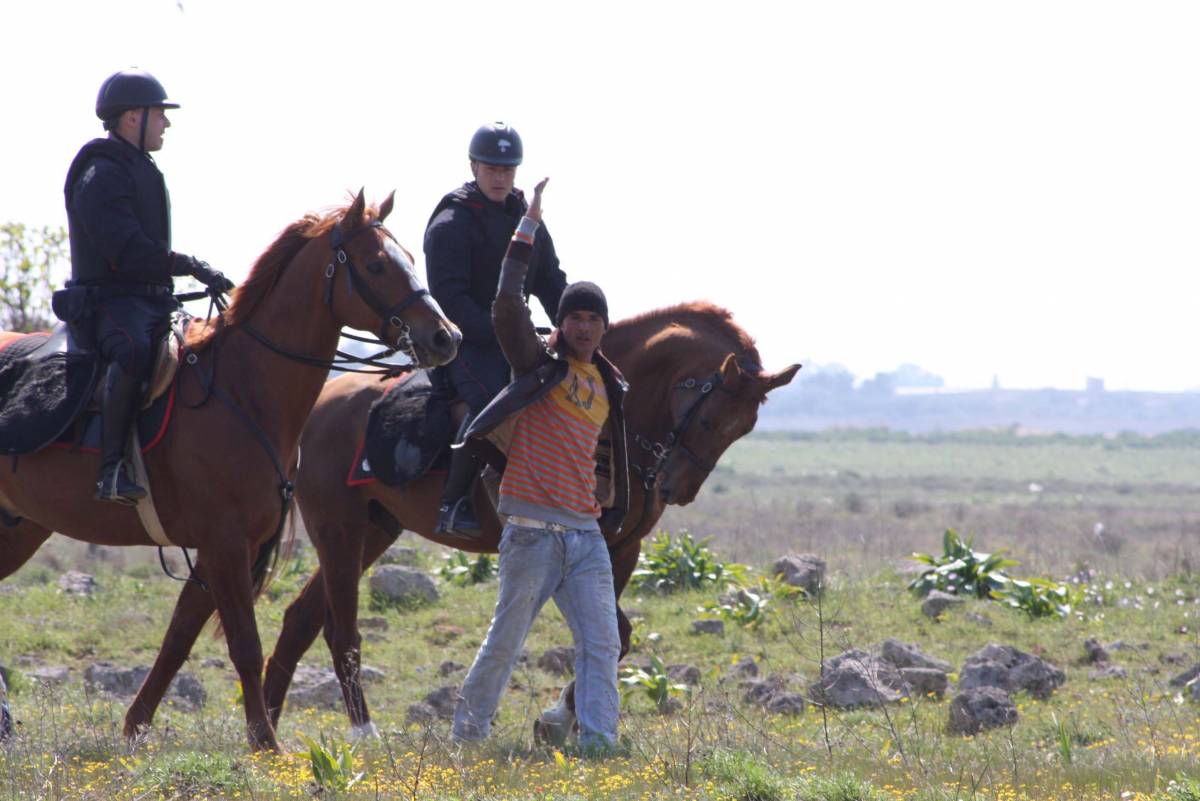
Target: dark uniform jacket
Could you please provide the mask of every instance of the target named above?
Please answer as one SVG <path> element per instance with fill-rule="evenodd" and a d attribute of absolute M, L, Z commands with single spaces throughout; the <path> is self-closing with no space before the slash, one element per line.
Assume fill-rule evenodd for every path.
<path fill-rule="evenodd" d="M 427 279 L 430 291 L 447 315 L 461 330 L 469 353 L 474 345 L 496 352 L 496 337 L 490 312 L 497 288 L 501 267 L 511 236 L 528 205 L 518 190 L 511 192 L 502 204 L 489 201 L 479 190 L 476 182 L 472 181 L 444 196 L 431 215 L 424 237 Z M 540 225 L 523 287 L 524 296 L 536 296 L 549 317 L 554 319 L 566 281 L 548 231 Z"/>
<path fill-rule="evenodd" d="M 505 260 L 492 311 L 492 316 L 497 337 L 513 373 L 513 379 L 474 419 L 464 436 L 465 446 L 499 471 L 503 471 L 515 421 L 521 411 L 546 395 L 566 377 L 569 368 L 565 348 L 557 329 L 546 344 L 537 334 L 522 290 L 526 283 L 529 245 L 514 241 Z M 593 359 L 604 382 L 610 407 L 608 420 L 600 434 L 597 456 L 597 498 L 603 509 L 598 523 L 610 544 L 619 532 L 629 505 L 628 467 L 623 402 L 628 386 L 619 371 L 598 349 Z"/>
<path fill-rule="evenodd" d="M 177 262 L 171 250 L 171 234 L 169 199 L 163 176 L 151 158 L 120 138 L 103 138 L 90 141 L 78 152 L 69 169 L 64 190 L 68 215 L 73 281 L 80 284 L 106 286 L 119 285 L 149 285 L 172 288 L 172 275 L 186 275 L 186 264 Z"/>

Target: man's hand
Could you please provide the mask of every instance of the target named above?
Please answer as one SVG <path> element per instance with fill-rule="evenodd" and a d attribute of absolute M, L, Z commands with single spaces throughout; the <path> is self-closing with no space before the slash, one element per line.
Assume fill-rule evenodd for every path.
<path fill-rule="evenodd" d="M 543 192 L 550 178 L 546 177 L 535 186 L 533 199 L 525 215 L 526 216 L 540 223 L 541 219 L 541 202 Z"/>
<path fill-rule="evenodd" d="M 235 288 L 236 284 L 219 271 L 212 268 L 205 262 L 192 257 L 192 263 L 189 273 L 211 290 L 223 293 Z"/>

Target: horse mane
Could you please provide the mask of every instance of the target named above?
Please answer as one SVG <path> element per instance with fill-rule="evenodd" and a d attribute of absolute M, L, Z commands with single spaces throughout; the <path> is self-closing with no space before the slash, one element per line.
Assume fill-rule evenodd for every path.
<path fill-rule="evenodd" d="M 286 227 L 256 261 L 247 279 L 233 291 L 230 305 L 214 320 L 198 320 L 188 328 L 185 346 L 194 351 L 205 350 L 219 330 L 245 322 L 277 283 L 285 268 L 308 242 L 328 232 L 348 211 L 350 204 L 317 212 L 311 212 Z M 378 208 L 371 206 L 364 211 L 364 222 L 372 222 L 378 217 Z"/>
<path fill-rule="evenodd" d="M 615 322 L 611 327 L 611 331 L 624 331 L 642 327 L 647 324 L 669 322 L 680 324 L 702 333 L 709 333 L 719 337 L 728 343 L 731 351 L 738 354 L 741 360 L 750 362 L 761 373 L 761 359 L 754 339 L 734 321 L 731 311 L 705 300 L 698 300 L 652 310 Z"/>

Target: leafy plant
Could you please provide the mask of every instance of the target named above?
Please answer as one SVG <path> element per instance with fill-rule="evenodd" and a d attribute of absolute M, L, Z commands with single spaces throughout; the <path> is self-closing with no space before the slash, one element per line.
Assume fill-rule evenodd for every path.
<path fill-rule="evenodd" d="M 486 582 L 498 576 L 499 568 L 499 563 L 496 557 L 490 554 L 480 554 L 474 559 L 468 554 L 458 549 L 446 555 L 446 562 L 438 569 L 438 575 L 444 580 L 456 586 L 464 587 Z"/>
<path fill-rule="evenodd" d="M 1072 602 L 1074 594 L 1068 585 L 1040 578 L 1010 579 L 1004 588 L 994 593 L 998 601 L 1007 606 L 1024 612 L 1032 618 L 1056 616 L 1062 618 L 1070 616 L 1073 606 Z"/>
<path fill-rule="evenodd" d="M 639 693 L 643 694 L 652 701 L 659 710 L 667 709 L 671 698 L 686 692 L 688 688 L 685 684 L 674 682 L 661 660 L 657 657 L 652 657 L 649 669 L 634 666 L 625 668 L 619 680 L 623 684 L 626 697 Z"/>
<path fill-rule="evenodd" d="M 960 595 L 971 595 L 983 599 L 994 597 L 997 592 L 1005 588 L 1011 580 L 1003 571 L 1020 562 L 1004 558 L 1002 550 L 995 553 L 976 552 L 972 549 L 973 539 L 964 540 L 952 529 L 947 529 L 943 536 L 943 554 L 939 557 L 928 554 L 914 553 L 911 558 L 931 566 L 909 584 L 908 588 L 920 597 L 924 597 L 934 590 Z"/>
<path fill-rule="evenodd" d="M 322 732 L 319 742 L 303 734 L 298 735 L 308 750 L 308 755 L 314 780 L 321 789 L 337 792 L 344 792 L 355 786 L 365 776 L 364 772 L 354 772 L 354 761 L 358 747 L 357 743 L 353 745 L 328 741 Z"/>
<path fill-rule="evenodd" d="M 772 577 L 760 577 L 756 583 L 749 586 L 737 584 L 729 586 L 728 591 L 715 600 L 702 605 L 698 610 L 708 615 L 718 617 L 730 623 L 749 629 L 757 628 L 765 622 L 775 608 L 771 602 L 777 599 L 791 599 L 804 594 L 802 589 L 788 584 L 776 575 Z"/>
<path fill-rule="evenodd" d="M 686 530 L 673 537 L 661 529 L 648 544 L 643 544 L 637 569 L 632 574 L 631 583 L 637 589 L 663 593 L 699 588 L 732 580 L 736 581 L 743 580 L 746 575 L 746 566 L 735 563 L 723 563 L 707 545 L 709 538 L 695 542 Z"/>
<path fill-rule="evenodd" d="M 1063 765 L 1068 766 L 1072 765 L 1073 755 L 1073 740 L 1072 735 L 1066 720 L 1060 720 L 1056 715 L 1052 713 L 1052 719 L 1055 729 L 1055 739 L 1058 752 Z"/>

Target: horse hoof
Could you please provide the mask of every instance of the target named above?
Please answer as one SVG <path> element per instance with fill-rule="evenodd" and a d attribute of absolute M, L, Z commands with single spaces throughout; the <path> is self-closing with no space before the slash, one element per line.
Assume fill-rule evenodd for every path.
<path fill-rule="evenodd" d="M 136 750 L 147 742 L 149 735 L 150 723 L 126 723 L 124 729 L 124 737 L 128 747 L 131 752 Z"/>
<path fill-rule="evenodd" d="M 363 724 L 352 726 L 351 733 L 351 739 L 354 741 L 360 741 L 370 739 L 376 740 L 381 739 L 381 733 L 373 722 L 369 721 Z"/>

